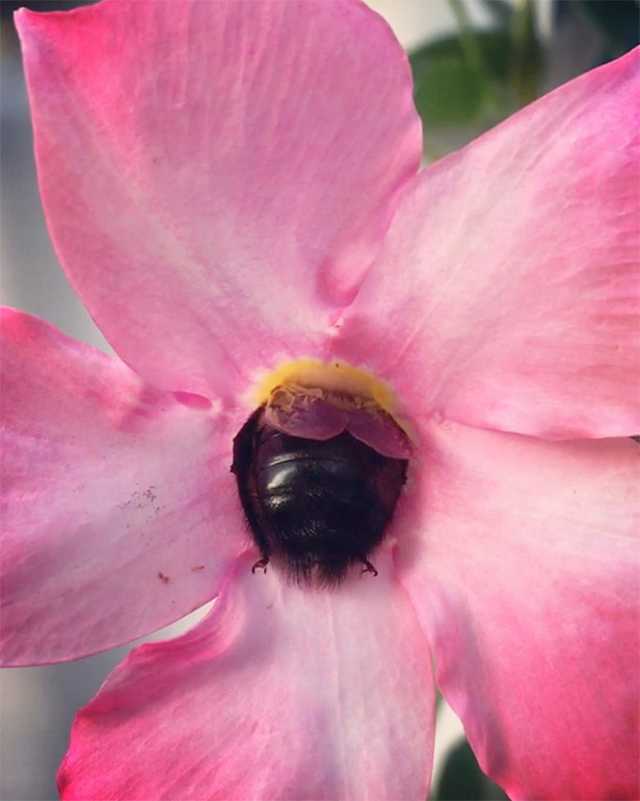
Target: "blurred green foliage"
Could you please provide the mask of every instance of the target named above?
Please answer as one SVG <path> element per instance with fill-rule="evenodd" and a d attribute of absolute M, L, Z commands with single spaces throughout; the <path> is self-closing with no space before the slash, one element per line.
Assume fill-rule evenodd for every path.
<path fill-rule="evenodd" d="M 551 36 L 543 42 L 536 24 L 536 0 L 516 0 L 515 4 L 502 0 L 482 0 L 491 20 L 491 27 L 480 30 L 471 25 L 468 0 L 448 0 L 458 24 L 457 34 L 432 41 L 416 49 L 410 56 L 415 86 L 415 102 L 427 130 L 431 134 L 424 139 L 428 157 L 436 157 L 464 142 L 461 132 L 468 131 L 467 140 L 487 129 L 533 100 L 554 84 L 548 68 L 554 48 L 567 50 L 567 37 Z M 552 8 L 553 30 L 579 29 L 586 24 L 596 31 L 600 47 L 594 62 L 586 65 L 585 69 L 620 55 L 640 41 L 640 3 L 636 0 L 556 0 Z M 563 58 L 571 60 L 571 53 L 562 53 Z M 576 47 L 582 44 L 577 36 Z"/>

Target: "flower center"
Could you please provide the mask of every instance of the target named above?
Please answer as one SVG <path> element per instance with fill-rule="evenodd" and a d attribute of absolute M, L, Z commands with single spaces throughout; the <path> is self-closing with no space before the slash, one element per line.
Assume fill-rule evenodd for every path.
<path fill-rule="evenodd" d="M 235 438 L 233 470 L 236 475 L 240 498 L 254 539 L 262 557 L 253 568 L 265 567 L 272 559 L 297 581 L 334 584 L 343 579 L 352 565 L 363 564 L 365 572 L 377 573 L 368 558 L 383 539 L 404 484 L 411 448 L 408 436 L 392 416 L 393 395 L 384 384 L 363 371 L 343 364 L 326 365 L 310 360 L 299 360 L 276 370 L 261 384 L 256 394 L 257 408 Z"/>

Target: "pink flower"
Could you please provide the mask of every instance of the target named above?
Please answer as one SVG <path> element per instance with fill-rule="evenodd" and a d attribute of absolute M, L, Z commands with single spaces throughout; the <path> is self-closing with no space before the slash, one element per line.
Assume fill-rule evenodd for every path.
<path fill-rule="evenodd" d="M 638 395 L 639 106 L 638 51 L 594 71 L 543 98 L 462 151 L 420 172 L 421 138 L 406 59 L 383 21 L 356 1 L 288 2 L 106 1 L 71 13 L 18 14 L 32 105 L 41 191 L 51 234 L 67 274 L 120 358 L 106 356 L 15 310 L 3 311 L 4 506 L 2 649 L 5 664 L 35 664 L 72 659 L 129 641 L 163 626 L 217 596 L 213 611 L 185 636 L 135 649 L 77 717 L 59 779 L 68 799 L 423 799 L 431 769 L 434 680 L 460 716 L 481 765 L 515 799 L 627 799 L 638 794 L 639 593 L 637 500 L 638 446 L 626 437 L 640 431 Z M 362 367 L 393 388 L 396 418 L 406 420 L 415 440 L 408 483 L 375 561 L 379 577 L 352 575 L 336 589 L 317 589 L 285 582 L 278 567 L 251 575 L 257 552 L 248 533 L 230 467 L 233 438 L 256 406 L 252 388 L 283 363 L 304 357 Z"/>

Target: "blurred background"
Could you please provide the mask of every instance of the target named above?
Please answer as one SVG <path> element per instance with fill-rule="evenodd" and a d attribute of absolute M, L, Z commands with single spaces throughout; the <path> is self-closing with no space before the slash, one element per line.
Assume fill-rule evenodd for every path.
<path fill-rule="evenodd" d="M 368 4 L 384 16 L 410 54 L 415 84 L 415 99 L 425 127 L 425 161 L 432 161 L 467 142 L 519 108 L 559 84 L 630 49 L 640 40 L 640 8 L 637 0 L 370 0 Z M 47 235 L 36 186 L 29 115 L 17 41 L 11 15 L 21 5 L 40 10 L 72 8 L 81 2 L 0 0 L 0 183 L 0 301 L 45 318 L 73 336 L 108 350 L 107 345 L 70 289 L 57 264 Z M 66 747 L 68 732 L 75 711 L 86 702 L 129 648 L 122 648 L 74 663 L 41 668 L 6 670 L 0 674 L 0 801 L 46 801 L 57 798 L 54 773 Z M 439 707 L 433 799 L 505 799 L 500 790 L 482 775 L 465 740 L 460 722 L 443 702 Z M 193 623 L 194 616 L 156 634 L 153 639 L 172 636 Z"/>

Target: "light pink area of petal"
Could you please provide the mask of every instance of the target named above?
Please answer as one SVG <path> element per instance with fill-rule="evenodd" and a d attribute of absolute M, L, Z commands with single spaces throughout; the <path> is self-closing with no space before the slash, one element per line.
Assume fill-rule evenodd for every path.
<path fill-rule="evenodd" d="M 557 439 L 634 435 L 640 429 L 640 105 L 639 49 L 552 92 L 464 149 L 423 172 L 403 198 L 384 250 L 345 319 L 336 347 L 337 356 L 368 367 L 391 381 L 410 412 L 416 415 L 437 411 L 464 423 Z"/>
<path fill-rule="evenodd" d="M 640 790 L 640 687 L 640 447 L 629 439 L 555 443 L 446 424 L 429 428 L 421 488 L 416 494 L 418 536 L 411 543 L 401 539 L 403 579 L 433 648 L 438 687 L 461 718 L 482 767 L 514 799 L 636 799 Z"/>
<path fill-rule="evenodd" d="M 271 2 L 202 2 L 198 0 L 107 0 L 69 13 L 37 14 L 23 10 L 16 18 L 22 41 L 34 124 L 39 177 L 47 218 L 60 260 L 98 325 L 122 358 L 155 386 L 227 398 L 246 388 L 244 377 L 290 355 L 320 355 L 336 308 L 352 298 L 386 231 L 397 189 L 418 170 L 421 154 L 420 124 L 412 103 L 410 72 L 405 55 L 382 19 L 359 3 L 346 0 Z"/>
<path fill-rule="evenodd" d="M 392 580 L 389 554 L 377 558 L 380 576 L 356 576 L 336 590 L 308 590 L 283 584 L 273 569 L 252 576 L 248 560 L 240 563 L 238 574 L 205 620 L 179 640 L 140 646 L 113 672 L 96 697 L 80 712 L 73 727 L 70 748 L 58 776 L 63 799 L 161 799 L 245 801 L 251 799 L 286 801 L 353 799 L 425 799 L 428 789 L 431 764 L 434 701 L 428 648 L 402 588 Z"/>
<path fill-rule="evenodd" d="M 242 514 L 230 471 L 232 434 L 203 398 L 181 398 L 148 388 L 121 362 L 64 336 L 43 321 L 9 309 L 2 310 L 2 387 L 1 406 L 2 496 L 0 648 L 3 664 L 35 664 L 71 659 L 120 644 L 168 624 L 215 596 L 223 573 L 242 546 L 243 530 Z"/>

